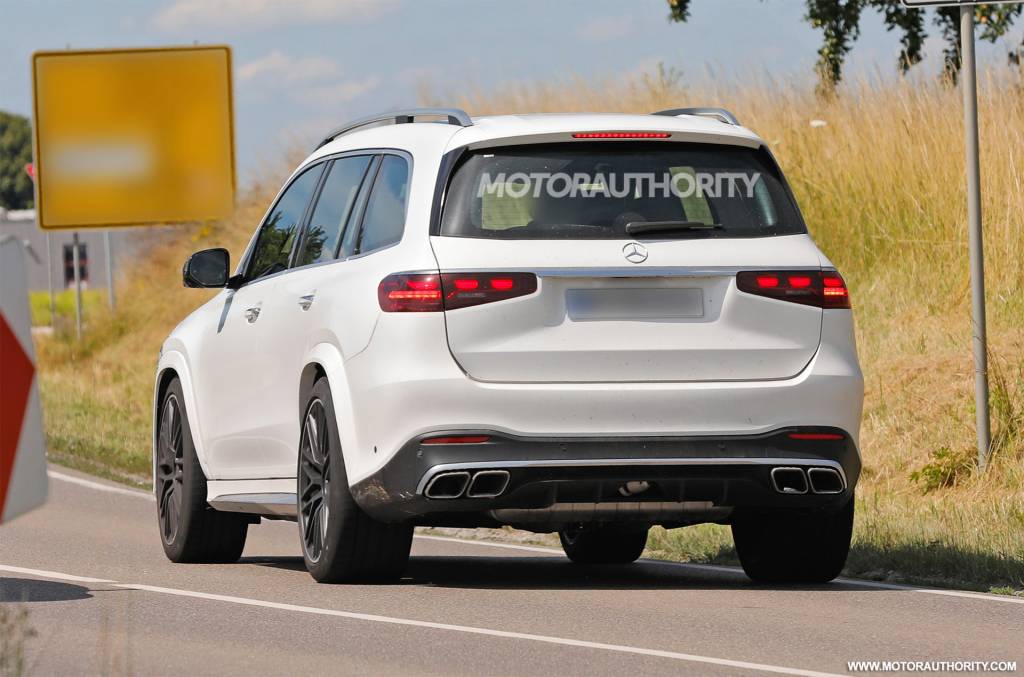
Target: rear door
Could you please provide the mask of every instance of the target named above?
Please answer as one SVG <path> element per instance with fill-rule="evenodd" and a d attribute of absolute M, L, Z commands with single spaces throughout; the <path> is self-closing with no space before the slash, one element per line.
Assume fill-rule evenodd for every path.
<path fill-rule="evenodd" d="M 475 152 L 457 168 L 449 188 L 440 233 L 431 240 L 441 273 L 534 272 L 538 291 L 527 296 L 445 311 L 451 353 L 468 375 L 479 380 L 502 382 L 617 382 L 763 380 L 788 378 L 800 372 L 813 356 L 820 342 L 821 309 L 743 293 L 736 289 L 736 273 L 741 270 L 819 269 L 819 255 L 773 162 L 764 151 L 735 147 L 668 143 L 640 145 L 612 142 L 515 147 Z"/>

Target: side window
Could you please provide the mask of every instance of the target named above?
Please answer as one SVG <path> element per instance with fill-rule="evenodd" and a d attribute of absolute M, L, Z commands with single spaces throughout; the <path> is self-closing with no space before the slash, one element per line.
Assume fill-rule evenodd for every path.
<path fill-rule="evenodd" d="M 322 163 L 305 171 L 296 178 L 280 197 L 261 228 L 248 268 L 247 279 L 252 280 L 279 272 L 287 269 L 290 254 L 309 200 L 317 184 L 322 168 Z"/>
<path fill-rule="evenodd" d="M 404 158 L 393 155 L 384 156 L 365 210 L 358 242 L 354 253 L 364 253 L 399 242 L 404 231 L 405 211 L 409 178 L 408 164 Z"/>
<path fill-rule="evenodd" d="M 324 182 L 306 232 L 302 252 L 296 265 L 300 266 L 334 259 L 340 238 L 347 222 L 371 157 L 367 156 L 356 156 L 338 159 L 334 161 Z"/>

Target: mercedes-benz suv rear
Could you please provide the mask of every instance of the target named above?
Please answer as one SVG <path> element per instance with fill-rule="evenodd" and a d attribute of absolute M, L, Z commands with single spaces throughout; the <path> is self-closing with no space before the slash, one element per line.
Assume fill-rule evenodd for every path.
<path fill-rule="evenodd" d="M 407 171 L 402 180 L 380 176 L 388 159 L 368 161 L 331 218 L 340 223 L 333 266 L 313 265 L 303 278 L 303 240 L 326 237 L 317 216 L 334 169 L 325 169 L 299 227 L 298 250 L 276 284 L 326 308 L 301 330 L 303 347 L 290 358 L 300 405 L 293 420 L 297 481 L 294 513 L 234 499 L 226 488 L 209 503 L 220 510 L 296 516 L 308 565 L 319 581 L 397 573 L 405 561 L 413 525 L 511 526 L 541 532 L 558 532 L 567 555 L 578 563 L 625 563 L 640 557 L 651 525 L 673 528 L 705 522 L 730 523 L 746 573 L 759 580 L 830 580 L 844 565 L 851 536 L 863 383 L 856 356 L 849 293 L 844 280 L 813 242 L 781 170 L 764 143 L 723 111 L 690 110 L 659 116 L 568 115 L 467 118 L 444 112 L 449 124 L 402 124 L 344 135 L 307 161 L 400 151 Z M 393 238 L 367 251 L 359 249 L 384 189 L 390 191 L 386 207 Z M 319 344 L 340 343 L 337 359 Z M 395 115 L 395 123 L 412 122 L 416 115 Z"/>

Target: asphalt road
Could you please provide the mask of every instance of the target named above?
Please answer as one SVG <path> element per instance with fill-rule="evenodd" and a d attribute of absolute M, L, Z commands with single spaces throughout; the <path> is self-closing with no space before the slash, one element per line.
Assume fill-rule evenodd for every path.
<path fill-rule="evenodd" d="M 734 569 L 644 561 L 632 566 L 588 571 L 575 568 L 558 551 L 418 535 L 406 577 L 397 585 L 326 586 L 315 584 L 303 569 L 294 523 L 278 522 L 252 527 L 243 560 L 234 565 L 174 565 L 164 558 L 157 535 L 154 504 L 148 495 L 61 469 L 51 470 L 51 498 L 46 506 L 0 528 L 0 597 L 8 614 L 22 604 L 37 635 L 26 644 L 27 674 L 132 674 L 237 675 L 280 674 L 582 675 L 739 674 L 846 674 L 848 660 L 1015 660 L 1024 671 L 1024 599 L 846 581 L 823 586 L 775 589 L 753 585 Z"/>

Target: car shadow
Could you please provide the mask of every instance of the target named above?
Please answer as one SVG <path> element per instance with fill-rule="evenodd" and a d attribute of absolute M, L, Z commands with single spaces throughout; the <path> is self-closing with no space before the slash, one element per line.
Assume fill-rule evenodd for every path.
<path fill-rule="evenodd" d="M 844 592 L 852 590 L 867 591 L 878 589 L 837 582 L 827 584 L 765 585 L 752 582 L 740 571 L 725 567 L 693 566 L 670 562 L 642 560 L 634 564 L 581 566 L 561 557 L 531 556 L 497 557 L 475 556 L 412 556 L 401 580 L 393 585 L 434 587 L 459 589 L 506 590 L 769 590 Z M 301 557 L 246 557 L 240 563 L 293 571 L 306 571 Z"/>
<path fill-rule="evenodd" d="M 93 598 L 90 590 L 83 586 L 60 582 L 34 579 L 12 578 L 0 578 L 0 602 L 23 603 L 72 601 Z"/>

